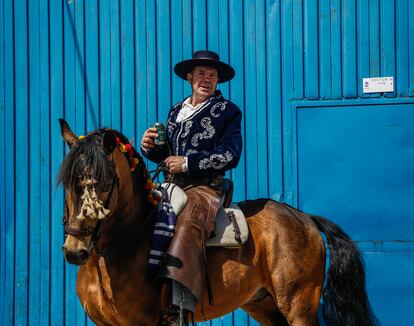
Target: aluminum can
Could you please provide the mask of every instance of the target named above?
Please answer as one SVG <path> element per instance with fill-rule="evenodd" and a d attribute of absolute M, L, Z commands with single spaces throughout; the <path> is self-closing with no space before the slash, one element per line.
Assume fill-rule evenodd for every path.
<path fill-rule="evenodd" d="M 160 122 L 155 122 L 153 126 L 154 127 L 157 129 L 158 138 L 157 136 L 154 140 L 155 145 L 162 145 L 166 143 L 166 141 L 165 126 Z"/>

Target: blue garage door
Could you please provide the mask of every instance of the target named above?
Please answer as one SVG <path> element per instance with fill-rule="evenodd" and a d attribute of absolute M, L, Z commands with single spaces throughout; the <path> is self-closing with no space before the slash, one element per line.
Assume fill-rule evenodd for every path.
<path fill-rule="evenodd" d="M 414 104 L 397 104 L 345 105 L 325 103 L 325 106 L 297 107 L 297 204 L 301 209 L 332 218 L 346 230 L 364 252 L 367 269 L 367 285 L 373 306 L 384 325 L 407 325 L 408 316 L 413 317 L 412 308 L 414 304 L 414 283 L 410 281 L 414 276 L 413 233 L 414 227 L 414 135 L 413 131 L 414 113 Z"/>

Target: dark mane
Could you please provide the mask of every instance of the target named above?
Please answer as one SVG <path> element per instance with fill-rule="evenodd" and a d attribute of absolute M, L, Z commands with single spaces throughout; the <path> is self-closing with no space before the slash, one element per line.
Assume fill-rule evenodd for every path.
<path fill-rule="evenodd" d="M 82 174 L 86 167 L 88 167 L 90 175 L 93 178 L 97 181 L 97 191 L 102 192 L 107 187 L 111 185 L 115 171 L 114 163 L 108 160 L 102 144 L 104 135 L 106 128 L 101 128 L 89 134 L 84 138 L 79 140 L 71 149 L 64 159 L 62 163 L 58 177 L 58 183 L 62 183 L 67 188 L 74 189 L 79 181 L 78 179 Z M 128 139 L 120 132 L 112 130 L 124 145 L 125 144 L 129 143 Z M 138 157 L 140 161 L 139 167 L 144 163 L 142 159 L 133 147 L 134 157 Z"/>

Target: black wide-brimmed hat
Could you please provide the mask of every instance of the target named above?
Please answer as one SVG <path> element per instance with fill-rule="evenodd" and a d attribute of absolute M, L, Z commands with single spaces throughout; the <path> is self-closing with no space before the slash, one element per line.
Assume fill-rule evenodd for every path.
<path fill-rule="evenodd" d="M 180 62 L 176 64 L 174 68 L 174 72 L 182 79 L 187 80 L 187 73 L 191 72 L 195 66 L 206 66 L 211 67 L 217 69 L 218 73 L 219 79 L 218 83 L 226 82 L 230 80 L 235 76 L 235 72 L 233 68 L 229 65 L 221 61 L 219 55 L 212 51 L 204 50 L 193 52 L 192 59 L 185 60 Z"/>

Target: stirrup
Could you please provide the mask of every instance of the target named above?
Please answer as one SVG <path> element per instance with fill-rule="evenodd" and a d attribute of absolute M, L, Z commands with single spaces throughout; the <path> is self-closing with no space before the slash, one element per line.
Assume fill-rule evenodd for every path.
<path fill-rule="evenodd" d="M 158 326 L 186 326 L 188 325 L 186 319 L 188 312 L 184 310 L 183 310 L 181 314 L 180 307 L 173 305 L 168 308 L 169 309 L 163 310 L 161 312 L 161 316 L 160 320 L 157 325 Z"/>

